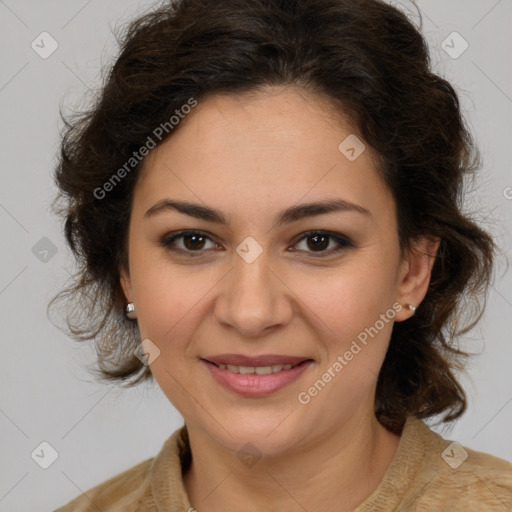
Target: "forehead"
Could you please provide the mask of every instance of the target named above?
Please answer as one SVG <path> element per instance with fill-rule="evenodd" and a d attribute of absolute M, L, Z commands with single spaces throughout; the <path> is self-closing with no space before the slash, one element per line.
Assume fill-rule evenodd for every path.
<path fill-rule="evenodd" d="M 226 203 L 248 209 L 252 202 L 264 203 L 266 208 L 287 203 L 324 198 L 326 194 L 365 204 L 378 212 L 390 208 L 390 193 L 377 171 L 377 156 L 369 146 L 365 145 L 355 126 L 325 98 L 294 88 L 281 87 L 243 94 L 213 95 L 199 101 L 197 106 L 181 121 L 175 133 L 146 157 L 135 193 L 148 207 L 166 194 L 176 197 L 184 196 L 226 209 Z"/>

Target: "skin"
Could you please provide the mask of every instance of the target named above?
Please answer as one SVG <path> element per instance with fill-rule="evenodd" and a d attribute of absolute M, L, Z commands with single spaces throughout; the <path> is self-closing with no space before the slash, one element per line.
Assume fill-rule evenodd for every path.
<path fill-rule="evenodd" d="M 150 367 L 155 380 L 184 418 L 189 432 L 193 461 L 183 480 L 192 505 L 199 511 L 352 510 L 375 490 L 394 456 L 400 438 L 380 426 L 374 415 L 375 387 L 394 323 L 390 321 L 307 405 L 296 399 L 324 374 L 364 328 L 371 326 L 395 303 L 419 305 L 426 294 L 439 241 L 417 240 L 409 253 L 400 254 L 393 196 L 376 172 L 376 156 L 368 146 L 354 162 L 338 150 L 339 143 L 358 131 L 341 115 L 337 115 L 327 99 L 293 87 L 274 87 L 242 95 L 214 95 L 200 101 L 169 139 L 148 154 L 134 193 L 129 229 L 129 268 L 122 269 L 121 282 L 127 301 L 134 302 L 141 339 L 150 339 L 161 351 Z M 291 385 L 266 397 L 244 397 L 219 385 L 198 358 L 221 353 L 300 355 L 315 362 Z M 349 211 L 312 216 L 272 228 L 277 212 L 296 204 L 339 197 L 368 209 L 370 215 Z M 221 210 L 229 221 L 228 226 L 194 218 L 170 208 L 146 219 L 145 212 L 164 198 L 190 201 Z M 332 252 L 338 243 L 328 238 L 320 249 L 301 234 L 309 230 L 326 230 L 347 236 L 357 245 Z M 174 244 L 188 253 L 174 253 L 160 243 L 167 235 L 186 229 L 199 230 L 209 236 L 194 243 L 181 237 Z M 248 264 L 235 250 L 250 235 L 263 248 L 259 258 Z M 263 456 L 254 465 L 244 465 L 236 454 L 247 443 L 252 443 Z M 406 321 L 413 313 L 404 306 L 393 321 Z"/>

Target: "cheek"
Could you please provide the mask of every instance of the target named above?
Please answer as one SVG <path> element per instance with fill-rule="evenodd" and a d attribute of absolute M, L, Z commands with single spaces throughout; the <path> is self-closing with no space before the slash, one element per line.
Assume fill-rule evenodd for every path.
<path fill-rule="evenodd" d="M 395 313 L 393 308 L 395 287 L 394 270 L 390 263 L 394 259 L 379 257 L 374 250 L 366 252 L 320 281 L 310 277 L 295 286 L 314 315 L 308 314 L 314 323 L 313 330 L 324 347 L 325 353 L 320 369 L 320 373 L 330 371 L 340 377 L 332 387 L 330 393 L 336 394 L 349 392 L 360 398 L 373 386 L 385 356 L 393 326 Z"/>
<path fill-rule="evenodd" d="M 353 258 L 345 264 L 329 271 L 321 270 L 315 275 L 310 272 L 297 275 L 293 281 L 293 288 L 294 292 L 308 308 L 321 320 L 336 333 L 354 334 L 354 330 L 361 329 L 367 326 L 368 322 L 374 323 L 382 313 L 392 306 L 395 288 L 392 270 L 388 262 L 393 258 L 379 259 L 368 251 Z"/>
<path fill-rule="evenodd" d="M 158 251 L 148 249 L 134 254 L 132 259 L 133 279 L 135 284 L 134 295 L 136 302 L 138 321 L 141 339 L 149 338 L 159 348 L 161 357 L 157 364 L 152 365 L 151 369 L 157 379 L 161 376 L 165 378 L 166 370 L 183 380 L 187 375 L 186 365 L 195 362 L 197 357 L 197 346 L 195 342 L 197 330 L 206 320 L 212 309 L 212 301 L 222 285 L 221 279 L 226 270 L 217 270 L 207 264 L 201 269 L 201 265 L 179 265 L 170 261 Z"/>
<path fill-rule="evenodd" d="M 193 410 L 195 402 L 190 400 L 190 389 L 194 389 L 195 383 L 191 380 L 190 369 L 195 360 L 192 354 L 193 340 L 197 327 L 204 319 L 206 312 L 208 292 L 215 283 L 211 273 L 194 277 L 190 270 L 177 270 L 176 266 L 156 264 L 141 260 L 140 277 L 136 290 L 138 321 L 141 339 L 149 338 L 160 350 L 160 356 L 150 365 L 150 370 L 159 386 L 170 401 L 180 412 L 188 417 L 193 417 L 201 412 Z M 136 267 L 134 262 L 134 272 Z"/>
<path fill-rule="evenodd" d="M 169 340 L 179 344 L 179 340 L 183 338 L 183 331 L 191 324 L 194 317 L 200 309 L 205 296 L 212 285 L 204 280 L 195 279 L 193 275 L 175 271 L 169 266 L 146 265 L 140 274 L 141 279 L 136 288 L 136 295 L 139 326 L 142 336 L 152 339 L 158 344 L 168 345 Z"/>

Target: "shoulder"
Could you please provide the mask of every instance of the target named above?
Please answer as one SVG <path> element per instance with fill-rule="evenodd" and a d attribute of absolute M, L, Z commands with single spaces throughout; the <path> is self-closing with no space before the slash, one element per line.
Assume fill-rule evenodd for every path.
<path fill-rule="evenodd" d="M 140 503 L 147 499 L 151 492 L 150 479 L 151 470 L 155 459 L 155 456 L 142 462 L 125 471 L 114 476 L 85 492 L 54 512 L 83 512 L 93 509 L 97 509 L 106 512 L 130 512 L 141 509 L 136 508 Z"/>
<path fill-rule="evenodd" d="M 143 510 L 147 512 L 155 512 L 159 510 L 170 510 L 172 503 L 186 503 L 186 498 L 181 476 L 183 468 L 189 463 L 190 453 L 187 428 L 183 426 L 177 430 L 164 442 L 160 451 L 155 457 L 149 458 L 101 483 L 85 492 L 54 512 L 82 512 L 96 510 L 103 512 L 137 512 Z"/>
<path fill-rule="evenodd" d="M 502 459 L 483 452 L 479 452 L 452 442 L 446 441 L 447 445 L 444 456 L 450 463 L 450 457 L 454 458 L 453 454 L 456 450 L 461 453 L 460 459 L 450 464 L 443 459 L 443 464 L 439 464 L 440 469 L 438 474 L 431 483 L 431 493 L 433 497 L 448 490 L 449 502 L 457 506 L 457 510 L 463 510 L 467 512 L 474 510 L 481 510 L 481 505 L 485 505 L 487 511 L 507 511 L 512 509 L 512 464 Z"/>
<path fill-rule="evenodd" d="M 424 430 L 427 451 L 425 457 L 423 471 L 425 488 L 418 498 L 417 511 L 446 510 L 466 512 L 480 511 L 485 504 L 485 511 L 498 512 L 512 510 L 512 464 L 504 459 L 482 452 L 473 450 L 454 441 L 446 439 L 425 426 L 429 431 Z"/>

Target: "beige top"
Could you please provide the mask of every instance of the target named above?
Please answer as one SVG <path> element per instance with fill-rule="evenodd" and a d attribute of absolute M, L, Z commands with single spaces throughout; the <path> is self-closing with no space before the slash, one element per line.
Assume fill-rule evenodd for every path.
<path fill-rule="evenodd" d="M 353 511 L 358 512 L 512 512 L 512 463 L 485 453 L 474 451 L 445 439 L 420 420 L 412 416 L 406 421 L 397 450 L 381 482 L 371 495 Z M 164 512 L 193 512 L 183 483 L 182 472 L 187 469 L 190 462 L 190 451 L 186 427 L 182 426 L 169 437 L 156 457 L 146 460 L 91 489 L 55 512 L 75 512 L 99 510 L 103 512 Z"/>

